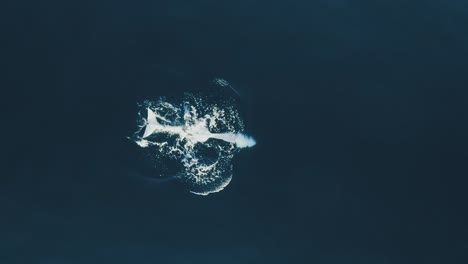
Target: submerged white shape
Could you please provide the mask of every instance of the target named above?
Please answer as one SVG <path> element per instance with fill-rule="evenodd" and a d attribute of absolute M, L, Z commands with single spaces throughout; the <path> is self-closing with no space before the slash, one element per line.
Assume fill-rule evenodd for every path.
<path fill-rule="evenodd" d="M 147 122 L 143 136 L 143 139 L 157 133 L 163 133 L 174 134 L 193 143 L 204 143 L 210 138 L 222 140 L 234 144 L 239 148 L 251 147 L 255 145 L 256 141 L 252 137 L 239 133 L 235 133 L 231 132 L 227 133 L 212 133 L 208 130 L 206 119 L 196 119 L 194 124 L 185 124 L 180 126 L 162 125 L 157 120 L 158 115 L 149 108 L 147 108 Z M 185 118 L 189 115 L 186 109 L 184 116 Z"/>

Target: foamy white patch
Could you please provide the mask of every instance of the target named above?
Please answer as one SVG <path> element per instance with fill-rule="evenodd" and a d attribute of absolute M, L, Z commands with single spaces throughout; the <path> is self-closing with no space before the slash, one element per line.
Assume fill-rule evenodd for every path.
<path fill-rule="evenodd" d="M 204 195 L 222 190 L 230 183 L 232 175 L 232 158 L 237 150 L 254 146 L 256 142 L 252 137 L 242 133 L 243 125 L 238 113 L 231 104 L 221 106 L 207 103 L 200 98 L 189 95 L 181 104 L 173 104 L 161 99 L 157 102 L 145 102 L 139 121 L 139 129 L 132 138 L 140 147 L 151 149 L 155 157 L 162 156 L 179 161 L 183 169 L 180 173 L 179 179 L 186 184 L 192 193 Z M 206 152 L 212 152 L 207 156 Z"/>
<path fill-rule="evenodd" d="M 205 196 L 211 193 L 214 193 L 222 191 L 230 183 L 232 179 L 232 177 L 227 177 L 215 188 L 214 188 L 210 191 L 201 191 L 203 192 L 195 191 L 190 191 L 190 192 L 198 195 L 202 195 Z"/>

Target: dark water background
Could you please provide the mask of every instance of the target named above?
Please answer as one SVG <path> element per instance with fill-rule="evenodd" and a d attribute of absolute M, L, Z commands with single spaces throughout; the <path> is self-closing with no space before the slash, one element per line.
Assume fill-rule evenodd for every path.
<path fill-rule="evenodd" d="M 467 263 L 468 241 L 467 187 L 468 83 L 468 3 L 460 0 L 442 1 L 368 1 L 364 0 L 266 1 L 7 1 L 0 3 L 0 72 L 2 132 L 0 186 L 0 264 L 37 264 L 272 263 L 374 264 L 431 263 Z M 149 184 L 138 180 L 134 173 L 135 146 L 124 139 L 135 130 L 136 101 L 204 89 L 214 77 L 225 77 L 240 91 L 247 132 L 258 140 L 254 149 L 242 151 L 235 160 L 233 180 L 225 191 L 204 197 L 191 194 L 175 183 Z"/>

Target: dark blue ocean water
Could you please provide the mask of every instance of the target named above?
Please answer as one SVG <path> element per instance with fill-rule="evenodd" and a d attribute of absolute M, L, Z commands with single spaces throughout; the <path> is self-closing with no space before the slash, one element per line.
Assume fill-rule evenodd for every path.
<path fill-rule="evenodd" d="M 466 1 L 368 1 L 364 0 L 268 1 L 7 1 L 0 3 L 0 74 L 2 130 L 0 186 L 0 264 L 35 264 L 274 263 L 361 264 L 467 263 L 468 242 L 467 187 L 468 83 L 468 5 Z M 248 133 L 256 137 L 257 145 L 235 157 L 233 181 L 224 191 L 204 197 L 191 194 L 175 182 L 156 184 L 138 180 L 138 147 L 125 138 L 135 131 L 137 102 L 165 95 L 176 96 L 187 92 L 204 92 L 215 76 L 229 80 L 241 94 L 240 107 Z"/>

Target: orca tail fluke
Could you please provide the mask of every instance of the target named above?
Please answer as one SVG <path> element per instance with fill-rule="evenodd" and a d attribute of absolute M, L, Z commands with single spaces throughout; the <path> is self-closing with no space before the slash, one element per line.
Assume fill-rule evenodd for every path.
<path fill-rule="evenodd" d="M 151 135 L 160 125 L 157 120 L 156 118 L 156 114 L 150 109 L 148 107 L 147 112 L 147 122 L 143 136 L 143 138 L 145 138 Z"/>

